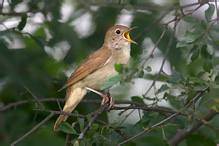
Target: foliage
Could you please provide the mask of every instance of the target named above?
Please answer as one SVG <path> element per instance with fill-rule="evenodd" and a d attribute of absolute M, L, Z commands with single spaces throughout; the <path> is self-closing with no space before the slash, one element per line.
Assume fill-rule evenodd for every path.
<path fill-rule="evenodd" d="M 115 98 L 125 100 L 126 106 L 121 107 L 116 105 L 112 111 L 117 111 L 114 121 L 110 120 L 110 114 L 103 109 L 92 113 L 101 106 L 88 101 L 79 105 L 73 116 L 66 122 L 59 124 L 60 132 L 53 132 L 53 126 L 57 116 L 54 116 L 46 122 L 42 126 L 22 140 L 16 145 L 64 145 L 67 136 L 71 144 L 79 145 L 113 145 L 122 144 L 126 139 L 133 138 L 125 145 L 162 145 L 173 144 L 176 135 L 183 135 L 181 131 L 188 132 L 187 136 L 178 142 L 182 145 L 216 145 L 219 141 L 218 123 L 219 95 L 218 89 L 219 85 L 219 60 L 218 56 L 219 48 L 219 27 L 216 20 L 212 17 L 215 10 L 215 5 L 206 3 L 210 6 L 205 12 L 205 16 L 202 20 L 183 13 L 179 6 L 178 1 L 164 3 L 162 7 L 150 1 L 146 2 L 142 0 L 118 1 L 95 1 L 91 2 L 79 1 L 60 1 L 56 0 L 50 1 L 29 1 L 17 0 L 10 3 L 3 1 L 4 6 L 0 13 L 0 141 L 0 145 L 8 145 L 14 142 L 43 120 L 48 114 L 48 110 L 59 111 L 59 101 L 63 107 L 64 92 L 57 93 L 58 89 L 65 83 L 68 76 L 88 54 L 100 48 L 104 38 L 104 34 L 110 26 L 115 25 L 122 14 L 131 14 L 133 18 L 130 24 L 139 28 L 132 32 L 131 37 L 139 44 L 132 47 L 130 68 L 120 64 L 115 64 L 115 70 L 119 73 L 102 86 L 102 89 L 108 88 L 119 82 L 121 86 L 126 85 L 132 86 L 117 87 L 120 92 Z M 187 22 L 190 26 L 182 36 L 174 36 L 179 21 Z M 168 22 L 156 21 L 167 11 L 173 11 L 177 12 L 168 16 L 174 18 Z M 132 96 L 128 93 L 138 93 L 133 86 L 144 87 L 144 91 L 139 95 Z M 100 102 L 97 94 L 89 93 L 85 98 Z M 155 52 L 144 43 L 149 37 L 154 47 Z M 161 66 L 154 66 L 148 62 L 154 62 L 162 58 Z M 167 74 L 164 64 L 169 64 L 170 68 Z M 66 16 L 65 9 L 72 12 Z M 119 104 L 123 104 L 121 100 L 114 100 Z M 202 126 L 194 129 L 199 122 Z M 141 84 L 137 84 L 136 80 L 142 80 Z M 93 119 L 98 112 L 98 119 Z M 51 98 L 56 96 L 61 100 L 55 99 Z M 141 136 L 133 137 L 141 132 Z M 130 119 L 133 114 L 136 119 Z M 204 117 L 212 115 L 211 119 Z M 160 103 L 166 103 L 165 107 Z M 156 51 L 163 55 L 156 54 Z M 164 121 L 159 125 L 155 124 Z M 145 85 L 144 81 L 149 81 Z M 26 104 L 20 102 L 24 100 Z M 169 119 L 173 114 L 177 114 Z M 156 72 L 157 67 L 160 71 Z M 44 99 L 48 99 L 47 103 Z"/>

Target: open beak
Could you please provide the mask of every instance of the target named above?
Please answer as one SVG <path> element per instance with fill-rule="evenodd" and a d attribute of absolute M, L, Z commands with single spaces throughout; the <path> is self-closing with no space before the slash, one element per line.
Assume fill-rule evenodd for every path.
<path fill-rule="evenodd" d="M 130 31 L 137 28 L 138 27 L 131 27 L 133 28 L 129 28 L 127 31 L 126 30 L 123 34 L 124 39 L 132 43 L 137 44 L 135 41 L 131 40 L 130 36 L 129 35 Z"/>

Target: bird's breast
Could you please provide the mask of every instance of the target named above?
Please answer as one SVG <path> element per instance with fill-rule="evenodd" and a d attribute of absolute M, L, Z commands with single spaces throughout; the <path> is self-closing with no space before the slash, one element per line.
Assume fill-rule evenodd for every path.
<path fill-rule="evenodd" d="M 114 67 L 114 64 L 124 64 L 129 65 L 130 53 L 130 46 L 125 47 L 127 48 L 123 48 L 120 50 L 115 50 L 112 54 L 112 55 L 108 60 L 106 64 L 102 67 L 93 72 L 83 79 L 85 86 L 95 89 L 100 90 L 100 89 L 105 82 L 106 82 L 112 77 L 118 74 Z"/>

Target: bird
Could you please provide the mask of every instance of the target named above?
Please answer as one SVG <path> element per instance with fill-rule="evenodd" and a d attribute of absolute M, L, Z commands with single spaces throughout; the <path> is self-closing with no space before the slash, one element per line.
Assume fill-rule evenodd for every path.
<path fill-rule="evenodd" d="M 134 29 L 138 27 L 134 27 L 130 28 L 122 25 L 115 25 L 111 27 L 106 33 L 102 47 L 93 53 L 90 54 L 79 66 L 71 75 L 67 82 L 63 86 L 58 92 L 66 88 L 65 104 L 62 111 L 66 112 L 71 113 L 76 107 L 87 93 L 89 90 L 96 93 L 103 97 L 101 104 L 102 105 L 108 102 L 110 102 L 110 109 L 114 104 L 112 96 L 108 97 L 108 95 L 97 91 L 100 90 L 102 85 L 107 82 L 110 78 L 118 74 L 114 67 L 114 64 L 123 64 L 129 67 L 130 51 L 130 43 L 138 44 L 130 38 L 129 33 Z M 59 125 L 62 121 L 66 121 L 68 117 L 67 115 L 60 115 L 56 121 L 54 127 L 54 131 L 59 131 Z M 109 100 L 110 97 L 110 101 Z"/>

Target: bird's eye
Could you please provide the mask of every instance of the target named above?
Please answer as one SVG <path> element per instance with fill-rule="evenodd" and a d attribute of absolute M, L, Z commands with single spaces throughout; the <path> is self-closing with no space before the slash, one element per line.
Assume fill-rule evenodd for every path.
<path fill-rule="evenodd" d="M 120 30 L 116 30 L 116 33 L 119 34 L 120 34 Z"/>

